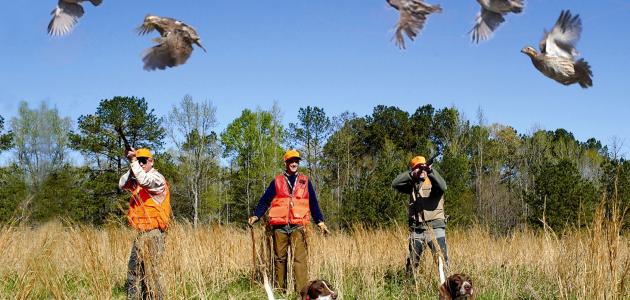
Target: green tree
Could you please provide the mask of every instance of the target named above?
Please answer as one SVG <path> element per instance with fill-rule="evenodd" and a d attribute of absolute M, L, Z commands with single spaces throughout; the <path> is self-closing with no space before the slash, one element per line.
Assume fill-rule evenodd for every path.
<path fill-rule="evenodd" d="M 386 226 L 405 222 L 407 197 L 392 190 L 391 185 L 392 180 L 403 170 L 407 169 L 408 161 L 404 152 L 396 148 L 393 142 L 386 140 L 383 150 L 376 157 L 359 159 L 355 163 L 359 165 L 360 170 L 351 177 L 351 187 L 344 190 L 344 204 L 342 208 L 344 218 L 340 220 L 342 226 L 349 227 L 357 223 L 363 224 L 372 227 Z"/>
<path fill-rule="evenodd" d="M 65 164 L 46 177 L 34 195 L 31 219 L 36 222 L 44 222 L 54 218 L 62 218 L 74 221 L 87 221 L 88 218 L 84 218 L 84 214 L 89 214 L 88 210 L 79 209 L 79 207 L 84 207 L 88 198 L 79 187 L 82 186 L 81 182 L 84 178 L 77 169 Z"/>
<path fill-rule="evenodd" d="M 259 110 L 255 112 L 245 108 L 242 112 L 240 117 L 231 122 L 221 134 L 220 138 L 223 146 L 223 156 L 229 159 L 230 163 L 229 172 L 229 188 L 230 199 L 225 208 L 228 220 L 244 220 L 251 212 L 257 200 L 274 176 L 283 166 L 281 155 L 283 150 L 281 144 L 285 136 L 285 131 L 277 118 L 278 112 Z"/>
<path fill-rule="evenodd" d="M 329 136 L 332 128 L 332 123 L 329 117 L 325 113 L 324 108 L 307 106 L 306 108 L 300 108 L 298 114 L 298 123 L 289 123 L 290 130 L 292 137 L 288 140 L 289 144 L 294 142 L 292 138 L 300 145 L 300 149 L 304 155 L 306 164 L 309 174 L 316 189 L 319 189 L 321 181 L 319 172 L 321 167 L 324 143 Z"/>
<path fill-rule="evenodd" d="M 568 225 L 583 225 L 589 222 L 597 199 L 598 191 L 594 185 L 590 182 L 582 179 L 575 163 L 567 159 L 562 159 L 556 164 L 547 166 L 539 170 L 536 175 L 535 184 L 535 189 L 529 198 L 528 202 L 532 211 L 528 218 L 530 223 L 536 225 L 540 226 L 543 219 L 550 226 L 555 229 L 560 229 L 564 228 Z"/>
<path fill-rule="evenodd" d="M 331 194 L 330 204 L 325 201 L 321 201 L 322 210 L 327 212 L 326 217 L 329 224 L 335 223 L 339 224 L 342 219 L 342 208 L 345 204 L 344 199 L 346 193 L 346 189 L 350 187 L 351 180 L 357 172 L 357 163 L 365 153 L 362 148 L 361 133 L 365 127 L 365 118 L 359 118 L 353 113 L 345 112 L 333 118 L 334 129 L 332 134 L 327 141 L 323 150 L 324 152 L 322 165 L 325 170 L 324 185 L 328 190 L 322 189 L 321 195 Z M 330 206 L 334 204 L 334 208 Z"/>
<path fill-rule="evenodd" d="M 439 109 L 433 117 L 432 132 L 432 141 L 441 157 L 436 166 L 446 181 L 448 189 L 445 195 L 445 207 L 446 213 L 450 215 L 452 221 L 457 224 L 468 224 L 473 221 L 476 209 L 475 204 L 474 186 L 471 176 L 471 163 L 468 157 L 467 149 L 470 149 L 471 135 L 470 122 L 461 117 L 459 112 L 454 107 Z"/>
<path fill-rule="evenodd" d="M 498 230 L 504 232 L 512 228 L 523 221 L 522 217 L 525 213 L 525 205 L 519 188 L 517 184 L 520 171 L 518 168 L 519 152 L 519 148 L 521 144 L 521 140 L 514 128 L 499 124 L 492 124 L 487 128 L 489 135 L 485 150 L 483 169 L 485 176 L 482 187 L 484 191 L 481 196 L 478 211 L 482 214 L 480 215 L 489 225 Z"/>
<path fill-rule="evenodd" d="M 219 169 L 218 162 L 220 150 L 216 133 L 210 130 L 216 126 L 216 108 L 210 102 L 198 103 L 194 102 L 191 96 L 185 95 L 178 107 L 174 105 L 168 116 L 169 135 L 178 149 L 176 157 L 178 162 L 180 176 L 183 180 L 185 192 L 192 201 L 193 212 L 192 217 L 194 226 L 197 226 L 199 215 L 199 205 L 200 199 L 209 189 L 213 179 L 217 178 Z"/>
<path fill-rule="evenodd" d="M 429 104 L 427 104 L 418 108 L 411 117 L 410 121 L 412 128 L 412 136 L 414 139 L 414 146 L 410 149 L 413 154 L 420 154 L 429 155 L 437 150 L 432 141 L 434 131 L 432 130 L 434 119 L 435 109 Z"/>
<path fill-rule="evenodd" d="M 365 142 L 368 147 L 370 154 L 376 154 L 382 150 L 387 140 L 391 141 L 397 149 L 406 149 L 411 150 L 414 144 L 415 138 L 412 132 L 412 123 L 410 122 L 408 113 L 396 107 L 390 106 L 379 105 L 375 107 L 371 116 L 367 117 L 367 121 Z"/>
<path fill-rule="evenodd" d="M 29 195 L 23 172 L 15 163 L 8 166 L 0 168 L 0 195 L 0 222 L 4 223 L 12 221 L 20 221 L 25 220 L 28 215 L 28 210 L 26 210 L 33 199 Z"/>
<path fill-rule="evenodd" d="M 130 143 L 136 148 L 147 147 L 155 152 L 161 149 L 165 135 L 165 130 L 161 125 L 163 120 L 154 114 L 154 109 L 149 109 L 148 104 L 144 98 L 128 97 L 117 97 L 101 100 L 95 114 L 85 115 L 80 116 L 78 120 L 79 132 L 70 134 L 72 147 L 85 155 L 88 163 L 95 163 L 94 167 L 100 170 L 110 170 L 115 169 L 117 173 L 121 173 L 121 165 L 124 158 L 124 148 L 122 140 L 115 131 L 115 127 L 121 127 Z"/>
<path fill-rule="evenodd" d="M 4 119 L 1 115 L 0 118 L 0 152 L 10 149 L 12 146 L 12 142 L 13 136 L 12 132 L 4 133 L 1 132 L 4 130 Z"/>
<path fill-rule="evenodd" d="M 68 134 L 70 129 L 71 123 L 69 118 L 60 117 L 57 110 L 49 108 L 46 103 L 42 102 L 38 109 L 30 109 L 27 103 L 23 101 L 19 104 L 18 116 L 13 118 L 11 122 L 11 128 L 18 161 L 26 177 L 27 184 L 35 190 L 46 178 L 49 174 L 63 165 L 66 157 L 68 142 Z"/>
<path fill-rule="evenodd" d="M 614 154 L 609 160 L 603 164 L 603 169 L 604 171 L 602 177 L 603 187 L 605 190 L 605 199 L 607 202 L 607 211 L 610 215 L 613 207 L 618 207 L 623 223 L 624 228 L 630 228 L 630 161 L 623 158 L 616 157 Z"/>

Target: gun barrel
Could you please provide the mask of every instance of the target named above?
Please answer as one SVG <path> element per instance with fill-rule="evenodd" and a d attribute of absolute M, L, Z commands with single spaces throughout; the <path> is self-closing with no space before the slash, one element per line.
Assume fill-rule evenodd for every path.
<path fill-rule="evenodd" d="M 123 132 L 121 128 L 120 127 L 116 127 L 116 129 L 115 129 L 119 135 L 122 139 L 125 146 L 125 148 L 127 151 L 131 151 L 132 149 L 132 148 L 126 137 Z"/>

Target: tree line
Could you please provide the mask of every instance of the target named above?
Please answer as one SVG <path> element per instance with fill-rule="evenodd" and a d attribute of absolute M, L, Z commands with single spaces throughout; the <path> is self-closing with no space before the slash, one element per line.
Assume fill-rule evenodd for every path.
<path fill-rule="evenodd" d="M 360 116 L 351 112 L 329 117 L 322 107 L 310 106 L 299 108 L 297 122 L 284 127 L 280 108 L 275 104 L 269 109 L 246 109 L 221 132 L 215 132 L 217 108 L 207 101 L 197 101 L 187 95 L 164 116 L 158 116 L 144 98 L 122 97 L 101 100 L 94 113 L 80 116 L 75 123 L 44 103 L 34 109 L 21 102 L 17 116 L 6 122 L 0 115 L 0 148 L 10 160 L 0 168 L 0 222 L 24 222 L 35 224 L 58 218 L 70 222 L 104 225 L 123 224 L 128 197 L 117 185 L 119 176 L 127 169 L 123 143 L 115 129 L 118 125 L 135 147 L 150 147 L 155 153 L 155 167 L 170 181 L 174 218 L 187 220 L 196 225 L 202 223 L 243 224 L 272 178 L 283 169 L 282 155 L 287 148 L 297 148 L 304 158 L 300 169 L 312 179 L 328 224 L 344 228 L 359 223 L 369 227 L 406 224 L 406 199 L 391 188 L 391 181 L 398 173 L 407 169 L 410 158 L 418 154 L 436 158 L 433 167 L 440 170 L 448 185 L 445 206 L 451 224 L 460 225 L 479 223 L 501 232 L 525 225 L 540 227 L 544 222 L 553 228 L 578 227 L 589 223 L 598 204 L 615 205 L 625 212 L 630 206 L 630 162 L 619 154 L 620 145 L 605 146 L 593 137 L 581 142 L 565 129 L 548 130 L 538 129 L 528 133 L 520 133 L 508 125 L 486 122 L 481 110 L 474 120 L 468 120 L 454 107 L 435 108 L 430 104 L 421 105 L 411 113 L 394 106 L 377 105 L 370 115 Z M 70 153 L 79 153 L 83 158 L 79 164 Z"/>

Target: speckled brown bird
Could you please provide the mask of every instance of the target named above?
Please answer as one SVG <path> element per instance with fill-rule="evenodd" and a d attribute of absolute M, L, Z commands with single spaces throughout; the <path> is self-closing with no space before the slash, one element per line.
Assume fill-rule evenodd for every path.
<path fill-rule="evenodd" d="M 583 59 L 575 60 L 578 53 L 575 46 L 580 37 L 582 30 L 582 24 L 579 15 L 572 16 L 569 10 L 563 10 L 560 15 L 554 26 L 550 32 L 545 31 L 544 35 L 540 43 L 540 54 L 531 46 L 527 46 L 520 51 L 529 56 L 534 66 L 544 75 L 562 84 L 567 85 L 577 83 L 583 88 L 587 88 L 592 86 L 592 73 L 590 65 Z"/>
<path fill-rule="evenodd" d="M 481 9 L 476 18 L 474 27 L 470 30 L 472 41 L 476 43 L 490 38 L 499 25 L 505 21 L 504 16 L 509 13 L 521 13 L 524 7 L 523 0 L 477 0 L 477 1 L 481 7 Z"/>
<path fill-rule="evenodd" d="M 142 25 L 138 29 L 139 34 L 143 35 L 155 30 L 160 33 L 160 37 L 153 40 L 159 44 L 146 50 L 143 55 L 144 69 L 147 70 L 163 69 L 180 65 L 185 63 L 190 56 L 193 50 L 193 43 L 206 51 L 200 42 L 200 38 L 196 31 L 193 27 L 182 22 L 171 18 L 151 15 L 147 15 Z"/>
<path fill-rule="evenodd" d="M 433 13 L 441 12 L 442 8 L 438 5 L 430 5 L 421 0 L 387 0 L 388 4 L 399 11 L 400 16 L 395 31 L 395 41 L 397 46 L 402 49 L 406 48 L 403 32 L 412 42 L 423 28 L 428 16 Z"/>
<path fill-rule="evenodd" d="M 48 26 L 48 33 L 53 36 L 62 36 L 71 32 L 80 18 L 83 16 L 84 12 L 81 2 L 89 1 L 87 0 L 59 0 L 55 9 L 51 12 L 52 18 Z M 95 7 L 102 3 L 102 0 L 89 0 Z"/>

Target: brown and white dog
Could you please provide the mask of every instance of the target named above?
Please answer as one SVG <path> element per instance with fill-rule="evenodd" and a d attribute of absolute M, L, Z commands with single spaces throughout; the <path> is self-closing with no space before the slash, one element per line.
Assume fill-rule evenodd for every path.
<path fill-rule="evenodd" d="M 334 292 L 332 285 L 328 282 L 324 280 L 313 280 L 308 283 L 302 290 L 300 293 L 302 300 L 332 300 L 337 299 L 337 293 Z"/>
<path fill-rule="evenodd" d="M 475 298 L 473 291 L 473 283 L 470 277 L 464 274 L 454 274 L 448 277 L 444 283 L 440 286 L 439 291 L 439 300 L 459 300 L 461 299 L 474 300 Z"/>

